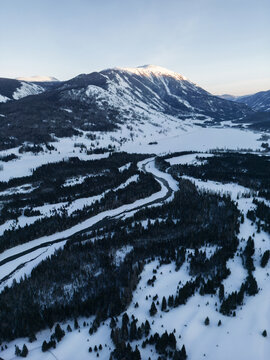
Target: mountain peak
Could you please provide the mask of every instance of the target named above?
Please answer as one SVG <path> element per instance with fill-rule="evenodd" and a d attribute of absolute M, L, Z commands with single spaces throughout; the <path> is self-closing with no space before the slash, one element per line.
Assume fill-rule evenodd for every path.
<path fill-rule="evenodd" d="M 179 80 L 187 80 L 185 77 L 180 74 L 173 71 L 160 66 L 151 64 L 135 67 L 120 67 L 116 68 L 117 70 L 124 71 L 138 75 L 143 76 L 148 76 L 146 77 L 153 76 L 167 76 L 175 78 Z"/>

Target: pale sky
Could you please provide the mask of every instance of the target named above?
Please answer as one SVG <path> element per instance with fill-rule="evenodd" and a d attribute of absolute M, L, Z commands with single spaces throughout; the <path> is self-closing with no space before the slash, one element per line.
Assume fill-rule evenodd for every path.
<path fill-rule="evenodd" d="M 270 0 L 86 0 L 0 0 L 0 77 L 12 77 L 42 75 L 53 76 L 61 80 L 69 79 L 81 73 L 87 73 L 117 66 L 131 67 L 147 64 L 159 65 L 178 72 L 212 93 L 220 94 L 225 93 L 240 95 L 270 89 Z"/>

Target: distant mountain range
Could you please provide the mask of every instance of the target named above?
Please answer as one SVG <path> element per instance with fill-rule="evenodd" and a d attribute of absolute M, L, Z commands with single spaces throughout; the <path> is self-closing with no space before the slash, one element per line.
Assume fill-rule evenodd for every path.
<path fill-rule="evenodd" d="M 20 78 L 21 80 L 6 79 L 0 78 L 0 111 L 1 117 L 0 128 L 1 132 L 0 139 L 1 148 L 15 146 L 25 141 L 40 142 L 52 140 L 54 136 L 60 137 L 73 135 L 81 131 L 108 131 L 115 130 L 124 123 L 134 124 L 140 122 L 159 122 L 160 127 L 163 118 L 170 118 L 180 124 L 186 120 L 194 120 L 204 125 L 212 125 L 229 120 L 236 122 L 241 122 L 246 118 L 251 118 L 254 112 L 249 103 L 244 104 L 239 101 L 232 101 L 211 94 L 179 74 L 161 67 L 152 65 L 148 65 L 135 68 L 113 68 L 87 74 L 81 74 L 67 81 L 58 81 L 54 78 L 49 77 Z"/>
<path fill-rule="evenodd" d="M 239 97 L 233 95 L 227 94 L 223 94 L 218 96 L 220 97 L 220 98 L 231 101 L 237 101 L 235 100 Z"/>
<path fill-rule="evenodd" d="M 252 95 L 243 96 L 239 97 L 236 101 L 239 102 L 244 103 L 251 107 L 253 110 L 258 111 L 270 111 L 270 90 L 266 91 L 264 91 L 256 93 Z"/>
<path fill-rule="evenodd" d="M 252 108 L 255 111 L 270 111 L 270 90 L 266 91 L 262 91 L 254 94 L 242 96 L 235 96 L 227 94 L 222 95 L 219 97 L 227 100 L 234 101 L 245 104 Z"/>

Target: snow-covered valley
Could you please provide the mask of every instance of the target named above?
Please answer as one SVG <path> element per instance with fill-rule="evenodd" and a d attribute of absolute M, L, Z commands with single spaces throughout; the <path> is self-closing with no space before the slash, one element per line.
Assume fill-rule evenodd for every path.
<path fill-rule="evenodd" d="M 136 68 L 115 68 L 78 76 L 65 82 L 46 80 L 44 84 L 1 80 L 0 95 L 0 126 L 3 131 L 0 157 L 0 359 L 9 360 L 27 356 L 30 360 L 45 359 L 71 360 L 76 359 L 153 359 L 266 360 L 270 355 L 268 305 L 270 293 L 269 277 L 270 237 L 269 133 L 252 122 L 254 111 L 245 105 L 221 99 L 207 92 L 181 75 L 160 67 L 149 65 Z M 18 133 L 22 121 L 25 131 Z"/>

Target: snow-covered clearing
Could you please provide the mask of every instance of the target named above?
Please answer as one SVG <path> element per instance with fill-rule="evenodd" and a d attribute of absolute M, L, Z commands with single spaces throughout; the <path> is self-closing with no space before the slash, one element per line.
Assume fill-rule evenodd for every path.
<path fill-rule="evenodd" d="M 7 189 L 8 190 L 2 191 L 0 192 L 0 196 L 5 196 L 10 195 L 21 194 L 28 193 L 36 189 L 38 187 L 34 187 L 30 184 L 25 184 L 20 186 L 19 186 Z"/>
<path fill-rule="evenodd" d="M 130 162 L 122 166 L 118 169 L 121 173 L 122 172 L 125 170 L 129 169 L 129 168 L 131 164 Z"/>
<path fill-rule="evenodd" d="M 150 135 L 152 130 L 150 130 L 150 134 L 145 139 L 137 140 L 133 142 L 127 142 L 122 146 L 122 150 L 130 152 L 134 152 L 138 151 L 145 153 L 149 153 L 164 154 L 169 152 L 188 151 L 208 151 L 214 149 L 232 149 L 236 150 L 241 149 L 250 149 L 255 150 L 260 148 L 260 144 L 258 141 L 260 134 L 251 131 L 232 128 L 204 128 L 197 126 L 189 126 L 187 125 L 185 129 L 178 129 L 176 128 L 168 130 L 168 133 L 158 133 Z M 156 141 L 158 143 L 156 144 L 149 145 L 149 138 L 152 142 Z M 138 140 L 140 145 L 138 148 Z"/>
<path fill-rule="evenodd" d="M 238 196 L 242 196 L 251 192 L 251 190 L 235 183 L 222 183 L 214 181 L 209 180 L 205 181 L 188 176 L 185 175 L 181 178 L 186 179 L 192 181 L 197 187 L 203 190 L 207 191 L 211 191 L 217 193 L 228 195 L 234 200 L 238 200 L 237 199 Z"/>
<path fill-rule="evenodd" d="M 124 260 L 127 254 L 131 252 L 133 250 L 133 246 L 127 245 L 117 250 L 114 256 L 114 261 L 115 265 L 119 266 Z"/>
<path fill-rule="evenodd" d="M 205 161 L 200 158 L 206 158 L 211 157 L 215 154 L 199 153 L 194 153 L 192 154 L 188 154 L 186 155 L 173 157 L 166 160 L 166 161 L 170 163 L 170 165 L 182 164 L 182 165 L 186 164 L 191 165 L 200 165 Z"/>
<path fill-rule="evenodd" d="M 122 189 L 123 189 L 133 182 L 137 182 L 139 179 L 139 175 L 133 175 L 133 176 L 129 178 L 126 182 L 113 189 L 115 191 Z"/>
<path fill-rule="evenodd" d="M 96 175 L 86 175 L 84 176 L 73 177 L 68 179 L 67 179 L 63 185 L 62 185 L 63 187 L 72 186 L 78 185 L 83 183 L 85 180 L 86 179 L 91 176 L 98 176 Z"/>
<path fill-rule="evenodd" d="M 5 224 L 0 225 L 0 236 L 7 230 L 14 230 L 20 227 L 24 227 L 27 225 L 33 224 L 36 221 L 42 217 L 40 216 L 35 216 L 27 217 L 23 215 L 20 216 L 16 219 L 18 220 L 9 220 L 4 223 Z"/>
<path fill-rule="evenodd" d="M 83 160 L 91 160 L 104 158 L 109 156 L 109 152 L 104 154 L 96 154 L 88 155 L 81 147 L 75 145 L 81 144 L 86 148 L 108 147 L 110 145 L 114 145 L 118 151 L 125 151 L 131 153 L 165 154 L 180 151 L 194 151 L 203 152 L 215 149 L 247 149 L 256 150 L 260 149 L 261 143 L 260 141 L 261 133 L 235 128 L 219 127 L 204 128 L 195 124 L 193 119 L 187 119 L 183 122 L 169 116 L 165 117 L 157 114 L 152 122 L 142 120 L 133 124 L 128 123 L 121 125 L 120 130 L 113 132 L 95 132 L 96 140 L 89 139 L 85 131 L 82 136 L 75 136 L 68 138 L 61 138 L 57 141 L 52 143 L 56 150 L 39 153 L 40 154 L 26 153 L 20 154 L 18 147 L 0 152 L 0 156 L 12 154 L 19 156 L 19 158 L 5 163 L 0 161 L 0 163 L 3 167 L 3 171 L 0 171 L 0 181 L 7 181 L 11 178 L 31 175 L 32 170 L 44 164 L 54 162 L 58 162 L 64 159 L 75 156 Z"/>
<path fill-rule="evenodd" d="M 62 138 L 57 142 L 52 144 L 57 148 L 57 151 L 47 152 L 43 152 L 35 155 L 34 153 L 29 152 L 21 154 L 18 152 L 19 148 L 15 148 L 3 151 L 0 151 L 0 155 L 8 155 L 12 153 L 20 157 L 18 159 L 5 163 L 0 161 L 0 163 L 3 167 L 3 171 L 0 172 L 0 181 L 7 181 L 12 178 L 14 178 L 31 175 L 32 171 L 38 167 L 42 165 L 55 162 L 59 162 L 70 157 L 77 157 L 82 160 L 96 160 L 104 158 L 109 156 L 109 153 L 88 155 L 84 152 L 80 152 L 80 148 L 73 147 L 75 143 L 79 141 L 88 145 L 90 144 L 90 140 L 85 138 L 80 138 L 74 137 L 72 138 Z"/>

